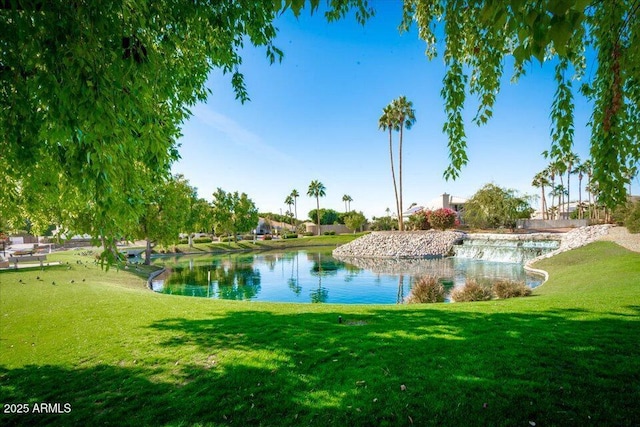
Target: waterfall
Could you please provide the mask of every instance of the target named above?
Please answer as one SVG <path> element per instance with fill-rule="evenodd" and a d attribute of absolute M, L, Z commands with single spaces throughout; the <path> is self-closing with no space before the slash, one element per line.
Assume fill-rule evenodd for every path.
<path fill-rule="evenodd" d="M 540 234 L 520 235 L 484 234 L 467 235 L 462 244 L 455 247 L 455 254 L 456 258 L 475 259 L 498 262 L 519 263 L 523 264 L 530 260 L 559 248 L 560 245 L 561 235 L 546 233 L 538 233 Z"/>

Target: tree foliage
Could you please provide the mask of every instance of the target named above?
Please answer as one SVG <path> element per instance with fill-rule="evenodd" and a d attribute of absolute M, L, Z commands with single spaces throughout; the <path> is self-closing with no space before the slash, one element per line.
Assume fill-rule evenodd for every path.
<path fill-rule="evenodd" d="M 310 197 L 316 197 L 316 202 L 317 208 L 316 206 L 317 232 L 320 236 L 320 231 L 321 219 L 320 215 L 321 213 L 319 205 L 319 198 L 326 196 L 326 188 L 323 183 L 317 180 L 312 180 L 308 188 L 307 195 Z"/>
<path fill-rule="evenodd" d="M 133 235 L 146 208 L 150 184 L 167 178 L 170 165 L 178 156 L 177 138 L 191 106 L 207 97 L 206 78 L 214 67 L 230 75 L 237 96 L 242 102 L 249 98 L 241 71 L 243 46 L 248 43 L 264 47 L 268 61 L 277 62 L 283 54 L 273 43 L 277 33 L 274 18 L 289 8 L 296 16 L 305 8 L 316 12 L 321 0 L 230 1 L 207 2 L 178 0 L 117 0 L 109 2 L 49 0 L 9 0 L 0 2 L 0 142 L 0 210 L 7 225 L 29 219 L 35 228 L 45 229 L 52 221 L 75 233 L 87 233 L 109 245 L 118 236 Z M 507 57 L 513 58 L 515 79 L 521 77 L 529 61 L 555 61 L 557 90 L 551 106 L 553 156 L 569 152 L 573 141 L 573 107 L 577 78 L 583 81 L 579 91 L 591 101 L 591 156 L 593 160 L 593 182 L 598 184 L 602 202 L 612 207 L 625 199 L 624 167 L 635 168 L 640 157 L 640 64 L 638 4 L 635 0 L 448 1 L 442 0 L 404 0 L 403 29 L 416 22 L 430 59 L 441 45 L 447 70 L 442 89 L 447 119 L 443 129 L 448 136 L 451 164 L 444 176 L 455 179 L 467 161 L 463 111 L 467 91 L 479 100 L 474 123 L 481 124 L 490 120 Z M 360 24 L 374 13 L 366 0 L 329 0 L 325 18 L 335 21 L 353 10 Z M 596 54 L 592 72 L 585 73 L 585 55 L 590 50 Z"/>
<path fill-rule="evenodd" d="M 640 158 L 640 26 L 638 1 L 632 0 L 599 1 L 595 0 L 492 1 L 488 0 L 456 1 L 434 0 L 405 0 L 402 29 L 407 30 L 414 21 L 419 29 L 419 35 L 427 44 L 426 54 L 430 59 L 437 55 L 439 46 L 444 45 L 443 57 L 447 68 L 441 93 L 444 99 L 447 119 L 442 130 L 448 135 L 451 164 L 444 174 L 448 178 L 456 178 L 468 161 L 465 128 L 462 113 L 468 92 L 477 98 L 478 108 L 473 123 L 485 124 L 491 117 L 507 58 L 513 58 L 513 80 L 525 75 L 525 66 L 532 61 L 555 63 L 557 90 L 551 103 L 552 139 L 551 153 L 556 159 L 572 151 L 574 122 L 573 112 L 576 89 L 572 82 L 582 80 L 580 91 L 593 105 L 591 120 L 591 153 L 594 179 L 599 183 L 603 202 L 611 207 L 625 201 L 623 167 L 637 164 Z M 596 59 L 591 72 L 586 73 L 586 56 L 588 51 L 595 51 Z"/>
<path fill-rule="evenodd" d="M 403 135 L 404 129 L 410 129 L 416 121 L 412 102 L 407 100 L 406 96 L 400 96 L 383 108 L 383 113 L 379 119 L 378 124 L 380 129 L 389 132 L 389 150 L 392 176 L 397 212 L 399 212 L 398 219 L 398 226 L 400 231 L 404 230 L 403 216 L 400 214 L 404 211 L 403 206 Z M 397 131 L 399 135 L 398 141 L 398 182 L 396 178 L 393 151 L 393 144 L 392 131 Z"/>
<path fill-rule="evenodd" d="M 151 197 L 146 205 L 145 210 L 140 218 L 137 236 L 147 241 L 145 263 L 149 265 L 151 250 L 157 243 L 166 246 L 176 243 L 179 239 L 179 233 L 191 226 L 190 222 L 189 209 L 191 202 L 196 196 L 196 191 L 183 176 L 177 175 L 156 183 L 150 193 Z"/>
<path fill-rule="evenodd" d="M 228 193 L 220 188 L 213 194 L 212 215 L 216 234 L 221 235 L 223 234 L 232 235 L 236 238 L 238 233 L 245 233 L 249 232 L 257 226 L 259 218 L 257 209 L 253 201 L 249 199 L 246 193 L 239 194 L 237 191 L 233 193 Z"/>
<path fill-rule="evenodd" d="M 373 217 L 370 227 L 371 231 L 386 231 L 397 230 L 398 224 L 397 220 L 391 216 L 387 215 L 388 216 L 377 217 Z"/>
<path fill-rule="evenodd" d="M 528 201 L 527 197 L 519 196 L 515 190 L 509 189 L 505 189 L 490 183 L 485 185 L 470 198 L 465 205 L 463 217 L 466 223 L 472 227 L 481 228 L 495 228 L 502 227 L 515 228 L 516 219 L 528 219 L 533 211 Z"/>
<path fill-rule="evenodd" d="M 430 212 L 424 209 L 414 213 L 414 214 L 409 217 L 406 225 L 409 230 L 417 231 L 418 230 L 428 230 L 431 228 L 431 224 L 429 222 L 429 216 Z"/>
<path fill-rule="evenodd" d="M 319 216 L 320 219 L 320 224 L 323 225 L 344 224 L 344 218 L 346 214 L 339 212 L 333 209 L 320 208 L 319 212 L 315 209 L 310 210 L 307 217 L 313 221 L 316 221 Z"/>
<path fill-rule="evenodd" d="M 346 227 L 354 231 L 354 233 L 362 228 L 366 223 L 366 217 L 362 212 L 358 212 L 352 211 L 344 216 L 344 223 Z"/>
<path fill-rule="evenodd" d="M 178 158 L 177 143 L 181 125 L 190 115 L 189 108 L 209 94 L 204 83 L 214 67 L 229 74 L 238 99 L 246 102 L 248 94 L 240 68 L 242 61 L 240 53 L 246 43 L 264 47 L 269 62 L 279 61 L 283 53 L 272 43 L 278 31 L 273 23 L 275 16 L 290 8 L 297 16 L 305 6 L 313 11 L 318 8 L 319 0 L 304 1 L 284 0 L 253 2 L 227 0 L 214 2 L 175 0 L 118 0 L 106 2 L 49 0 L 10 0 L 0 2 L 0 166 L 3 171 L 0 181 L 0 204 L 4 215 L 13 219 L 27 216 L 37 223 L 58 222 L 77 233 L 87 233 L 110 244 L 116 236 L 134 234 L 140 216 L 146 214 L 146 190 L 152 183 L 166 178 L 172 162 Z M 355 7 L 357 19 L 362 22 L 373 13 L 365 0 L 330 0 L 326 18 L 335 21 Z"/>

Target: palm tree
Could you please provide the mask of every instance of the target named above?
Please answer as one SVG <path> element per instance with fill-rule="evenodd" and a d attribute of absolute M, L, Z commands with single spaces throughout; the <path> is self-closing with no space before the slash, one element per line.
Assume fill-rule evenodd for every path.
<path fill-rule="evenodd" d="M 405 127 L 408 131 L 412 127 L 416 120 L 412 102 L 407 100 L 405 96 L 401 96 L 394 101 L 394 109 L 397 116 L 397 125 L 399 128 L 399 225 L 400 231 L 404 231 L 403 219 L 402 215 L 403 211 L 403 170 L 402 165 L 403 155 L 403 131 Z"/>
<path fill-rule="evenodd" d="M 556 176 L 560 176 L 561 177 L 559 166 L 557 162 L 552 162 L 554 163 L 549 164 L 548 169 L 549 174 L 551 183 L 551 186 L 552 190 L 556 188 L 555 182 L 555 178 Z M 555 205 L 555 197 L 558 196 L 558 205 L 560 205 L 561 204 L 559 194 L 555 191 L 552 196 L 552 207 L 556 206 Z M 558 212 L 560 211 L 559 209 Z"/>
<path fill-rule="evenodd" d="M 350 202 L 354 200 L 348 195 L 346 194 L 342 196 L 342 201 L 345 202 L 345 212 L 349 212 L 350 210 Z M 347 204 L 349 203 L 349 209 L 347 205 Z"/>
<path fill-rule="evenodd" d="M 549 186 L 551 184 L 547 178 L 547 171 L 543 170 L 534 176 L 532 183 L 533 187 L 541 189 L 541 203 L 542 219 L 548 219 L 546 198 L 545 195 L 545 186 Z"/>
<path fill-rule="evenodd" d="M 566 167 L 567 179 L 567 188 L 566 186 L 567 194 L 566 215 L 566 219 L 569 219 L 570 194 L 570 177 L 573 172 L 573 165 L 579 164 L 580 160 L 577 154 L 571 152 L 567 152 L 563 156 L 561 160 Z"/>
<path fill-rule="evenodd" d="M 292 196 L 290 195 L 288 196 L 287 196 L 284 202 L 288 207 L 289 208 L 288 211 L 291 212 L 291 207 L 294 203 L 294 200 Z"/>
<path fill-rule="evenodd" d="M 294 202 L 294 208 L 295 216 L 296 222 L 298 218 L 297 215 L 297 199 L 300 195 L 298 191 L 295 189 L 293 189 L 290 195 L 293 198 Z"/>
<path fill-rule="evenodd" d="M 395 120 L 391 103 L 389 105 L 383 108 L 383 113 L 379 120 L 379 129 L 388 130 L 389 134 L 389 150 L 391 169 L 396 205 L 396 210 L 399 211 L 399 202 L 397 185 L 396 180 L 395 169 L 393 157 L 393 145 L 392 132 L 395 127 Z"/>
<path fill-rule="evenodd" d="M 554 187 L 552 187 L 550 194 L 553 198 L 557 196 L 560 202 L 561 198 L 566 194 L 566 189 L 563 184 L 559 184 Z M 558 217 L 562 215 L 562 209 L 563 205 L 559 202 L 558 209 L 553 211 L 557 212 Z M 554 207 L 555 206 L 552 206 L 552 211 Z M 560 219 L 558 218 L 551 218 L 554 219 Z"/>
<path fill-rule="evenodd" d="M 320 218 L 319 197 L 324 197 L 326 194 L 326 188 L 322 183 L 317 180 L 312 180 L 309 186 L 307 194 L 310 197 L 316 197 L 317 207 L 316 213 L 317 215 L 317 225 L 318 227 L 317 234 L 320 235 Z"/>
<path fill-rule="evenodd" d="M 579 192 L 578 215 L 578 219 L 583 219 L 584 215 L 584 206 L 582 202 L 582 181 L 584 177 L 588 172 L 589 165 L 588 161 L 584 161 L 586 162 L 581 163 L 572 171 L 578 175 Z"/>
<path fill-rule="evenodd" d="M 400 96 L 391 102 L 388 106 L 383 109 L 383 114 L 379 120 L 379 128 L 385 130 L 389 129 L 389 135 L 390 155 L 392 166 L 392 174 L 394 182 L 394 189 L 396 193 L 396 201 L 398 212 L 399 230 L 404 231 L 402 212 L 403 212 L 403 170 L 402 166 L 403 140 L 403 132 L 405 128 L 408 130 L 412 127 L 416 120 L 412 102 L 407 100 L 405 96 Z M 399 131 L 399 148 L 398 152 L 399 174 L 399 192 L 396 186 L 395 175 L 393 163 L 392 146 L 392 130 Z"/>

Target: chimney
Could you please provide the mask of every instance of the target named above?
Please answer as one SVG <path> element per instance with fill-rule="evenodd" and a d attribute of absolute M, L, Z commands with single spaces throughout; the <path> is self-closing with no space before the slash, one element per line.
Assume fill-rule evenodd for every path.
<path fill-rule="evenodd" d="M 445 208 L 450 208 L 450 195 L 447 193 L 443 193 L 442 196 L 442 207 Z"/>

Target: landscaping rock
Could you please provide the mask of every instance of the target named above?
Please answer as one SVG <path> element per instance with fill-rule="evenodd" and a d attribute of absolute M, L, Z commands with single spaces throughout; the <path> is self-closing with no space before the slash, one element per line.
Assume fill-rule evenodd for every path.
<path fill-rule="evenodd" d="M 373 232 L 335 249 L 332 254 L 337 257 L 389 258 L 419 258 L 443 256 L 450 255 L 454 244 L 461 242 L 465 234 L 461 232 L 428 230 L 430 231 L 400 232 Z"/>

